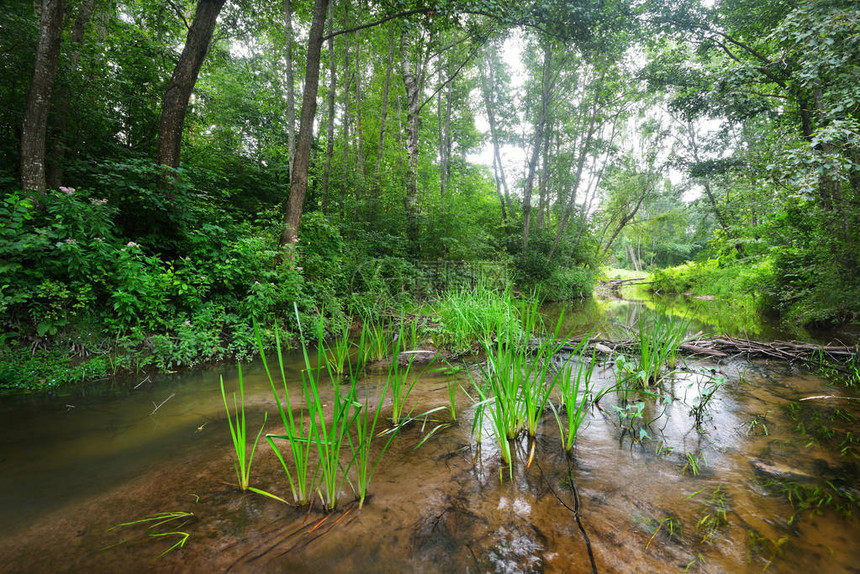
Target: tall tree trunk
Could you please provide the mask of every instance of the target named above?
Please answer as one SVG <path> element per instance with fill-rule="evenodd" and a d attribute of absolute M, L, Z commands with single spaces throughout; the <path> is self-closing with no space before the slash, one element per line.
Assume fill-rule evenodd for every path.
<path fill-rule="evenodd" d="M 438 139 L 439 166 L 440 184 L 440 197 L 444 200 L 445 192 L 444 169 L 445 161 L 444 138 L 443 99 L 443 95 L 441 91 L 437 96 L 437 117 Z M 440 65 L 437 71 L 439 85 L 443 84 L 443 79 L 442 68 Z"/>
<path fill-rule="evenodd" d="M 304 87 L 299 129 L 294 166 L 287 211 L 280 239 L 280 246 L 294 246 L 298 240 L 298 231 L 307 190 L 313 132 L 313 126 L 317 103 L 317 95 L 319 84 L 319 74 L 323 34 L 328 0 L 315 0 L 314 5 L 312 22 L 309 33 L 306 73 Z"/>
<path fill-rule="evenodd" d="M 421 73 L 420 68 L 416 71 L 410 58 L 408 37 L 405 31 L 401 36 L 401 61 L 402 73 L 406 92 L 407 108 L 406 142 L 407 154 L 405 205 L 406 216 L 407 238 L 409 242 L 411 254 L 416 257 L 420 252 L 418 220 L 418 198 L 417 177 L 419 154 L 419 121 L 421 85 L 420 77 Z"/>
<path fill-rule="evenodd" d="M 47 185 L 51 188 L 58 188 L 63 182 L 63 174 L 66 151 L 68 145 L 67 138 L 70 108 L 70 88 L 57 90 L 55 100 L 54 111 L 54 118 L 52 122 L 52 137 L 51 150 L 47 158 Z M 68 52 L 68 67 L 74 73 L 78 70 L 85 33 L 98 0 L 86 0 L 80 7 L 69 37 Z"/>
<path fill-rule="evenodd" d="M 289 171 L 291 181 L 292 175 L 295 151 L 295 93 L 293 63 L 293 36 L 292 13 L 292 0 L 284 0 L 284 11 L 285 33 L 286 40 L 285 45 L 285 57 L 287 97 L 287 123 L 288 139 Z"/>
<path fill-rule="evenodd" d="M 629 214 L 625 214 L 620 220 L 609 240 L 607 242 L 603 250 L 603 254 L 606 254 L 614 241 L 626 225 L 633 220 L 647 195 L 647 188 L 639 197 L 637 203 Z M 652 185 L 652 181 L 646 181 L 646 187 Z"/>
<path fill-rule="evenodd" d="M 538 175 L 539 201 L 538 211 L 535 223 L 536 229 L 541 229 L 544 225 L 544 221 L 545 213 L 548 209 L 549 202 L 548 195 L 549 161 L 551 138 L 551 126 L 549 126 L 548 133 L 544 137 L 544 141 L 541 165 L 541 173 Z"/>
<path fill-rule="evenodd" d="M 351 87 L 350 60 L 349 56 L 350 52 L 349 34 L 343 34 L 344 46 L 343 77 L 344 77 L 342 134 L 343 138 L 343 167 L 342 171 L 344 178 L 343 182 L 348 181 L 349 167 L 350 125 L 350 93 Z M 348 0 L 343 3 L 344 7 L 344 29 L 350 28 L 349 7 Z M 345 214 L 344 208 L 345 204 L 345 195 L 346 185 L 341 184 L 341 205 L 342 213 Z"/>
<path fill-rule="evenodd" d="M 327 215 L 328 207 L 329 183 L 334 146 L 335 94 L 336 96 L 336 71 L 334 45 L 334 39 L 331 35 L 328 39 L 329 63 L 329 86 L 327 114 L 328 119 L 326 152 L 322 182 L 322 187 L 321 191 L 322 199 L 322 212 Z M 333 20 L 334 2 L 330 2 L 328 9 L 328 21 L 329 35 L 334 31 L 333 24 Z"/>
<path fill-rule="evenodd" d="M 499 197 L 502 216 L 506 231 L 509 231 L 508 226 L 509 226 L 508 221 L 505 199 L 502 192 L 501 181 L 504 175 L 496 156 L 494 154 L 493 161 L 493 173 L 497 191 Z"/>
<path fill-rule="evenodd" d="M 493 158 L 494 176 L 497 192 L 499 196 L 504 225 L 508 227 L 507 211 L 511 210 L 511 200 L 500 155 L 500 144 L 496 124 L 494 99 L 492 91 L 495 85 L 495 69 L 493 59 L 489 54 L 484 60 L 484 64 L 481 68 L 482 90 L 489 123 L 491 139 L 493 147 Z"/>
<path fill-rule="evenodd" d="M 740 242 L 736 242 L 733 232 L 727 224 L 723 213 L 720 209 L 712 192 L 708 178 L 706 176 L 702 178 L 702 185 L 718 223 L 725 233 L 729 241 L 735 241 L 735 249 L 742 259 L 745 255 L 743 246 Z M 688 138 L 693 160 L 697 163 L 701 162 L 698 150 L 698 145 L 695 133 L 695 129 L 692 123 L 688 123 Z"/>
<path fill-rule="evenodd" d="M 596 95 L 592 111 L 588 129 L 581 139 L 580 146 L 572 188 L 567 204 L 561 218 L 554 242 L 548 254 L 547 260 L 551 260 L 566 230 L 569 220 L 574 208 L 580 185 L 584 168 L 593 137 L 596 131 L 596 121 L 599 109 L 597 96 Z M 601 175 L 608 158 L 608 150 L 604 162 L 600 170 Z M 614 138 L 614 127 L 613 129 L 613 140 Z"/>
<path fill-rule="evenodd" d="M 41 7 L 39 35 L 33 74 L 28 95 L 22 129 L 20 153 L 20 171 L 22 188 L 44 193 L 46 189 L 46 168 L 45 164 L 47 125 L 51 98 L 58 68 L 64 10 L 64 0 L 43 0 Z"/>
<path fill-rule="evenodd" d="M 209 48 L 218 16 L 226 0 L 199 0 L 193 21 L 188 32 L 184 48 L 168 85 L 162 105 L 157 150 L 157 163 L 175 168 L 180 166 L 180 152 L 184 121 L 190 97 Z"/>
<path fill-rule="evenodd" d="M 606 150 L 599 170 L 591 176 L 589 184 L 586 188 L 579 216 L 579 226 L 572 247 L 572 251 L 577 248 L 587 225 L 587 215 L 591 212 L 591 208 L 594 200 L 597 195 L 597 190 L 602 178 L 603 174 L 611 156 L 614 139 L 618 132 L 618 126 L 621 115 L 620 109 L 613 119 L 611 134 L 606 146 Z"/>
<path fill-rule="evenodd" d="M 539 120 L 536 126 L 532 154 L 528 164 L 527 176 L 524 189 L 523 212 L 524 219 L 523 224 L 523 252 L 527 251 L 528 247 L 532 193 L 538 160 L 541 149 L 546 121 L 550 88 L 550 70 L 552 51 L 551 44 L 547 43 L 544 49 L 544 56 L 541 101 Z"/>
<path fill-rule="evenodd" d="M 640 269 L 636 254 L 633 249 L 632 245 L 629 242 L 626 247 L 628 256 L 635 271 L 640 271 Z"/>
<path fill-rule="evenodd" d="M 444 200 L 450 177 L 451 165 L 450 159 L 452 146 L 451 126 L 450 128 L 452 111 L 453 93 L 453 81 L 449 80 L 446 91 L 443 127 L 443 137 L 442 146 L 444 154 L 444 162 L 441 168 L 441 196 Z"/>
<path fill-rule="evenodd" d="M 357 30 L 355 33 L 355 95 L 355 126 L 357 162 L 357 170 L 358 182 L 357 189 L 359 197 L 363 189 L 366 173 L 366 169 L 364 157 L 364 141 L 362 121 L 362 101 L 361 78 L 360 53 L 360 42 L 359 33 Z"/>
<path fill-rule="evenodd" d="M 394 34 L 389 34 L 388 58 L 384 86 L 382 106 L 380 122 L 380 133 L 373 175 L 372 187 L 373 189 L 373 204 L 375 205 L 379 184 L 378 178 L 384 149 L 384 144 L 386 132 L 386 125 L 389 101 L 390 81 L 393 66 L 394 48 Z"/>

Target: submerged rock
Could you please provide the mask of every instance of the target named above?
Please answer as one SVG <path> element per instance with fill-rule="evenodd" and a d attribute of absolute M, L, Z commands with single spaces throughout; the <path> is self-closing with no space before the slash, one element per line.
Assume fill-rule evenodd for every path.
<path fill-rule="evenodd" d="M 771 464 L 757 459 L 748 461 L 756 472 L 766 478 L 782 481 L 800 482 L 802 483 L 815 482 L 818 478 L 801 470 L 777 463 Z"/>

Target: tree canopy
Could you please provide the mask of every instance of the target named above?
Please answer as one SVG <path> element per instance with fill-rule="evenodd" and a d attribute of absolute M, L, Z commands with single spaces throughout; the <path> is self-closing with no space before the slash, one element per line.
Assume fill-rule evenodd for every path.
<path fill-rule="evenodd" d="M 153 332 L 177 336 L 185 322 L 211 322 L 213 332 L 240 331 L 241 318 L 283 313 L 299 300 L 304 310 L 341 308 L 384 286 L 388 303 L 420 282 L 422 265 L 443 261 L 499 264 L 523 289 L 539 286 L 549 298 L 567 298 L 588 292 L 592 274 L 607 263 L 648 270 L 695 260 L 730 268 L 765 269 L 755 291 L 767 307 L 799 323 L 856 320 L 860 303 L 860 123 L 860 27 L 857 7 L 848 0 L 601 1 L 309 0 L 44 1 L 4 4 L 0 13 L 0 180 L 3 195 L 0 298 L 6 341 L 72 335 L 84 322 L 139 342 Z"/>

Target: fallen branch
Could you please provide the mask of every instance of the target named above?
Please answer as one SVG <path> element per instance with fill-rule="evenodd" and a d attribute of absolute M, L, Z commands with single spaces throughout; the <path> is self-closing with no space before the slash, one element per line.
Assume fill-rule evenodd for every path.
<path fill-rule="evenodd" d="M 860 400 L 860 398 L 856 397 L 850 397 L 838 395 L 819 395 L 815 396 L 812 396 L 801 398 L 800 401 L 804 401 L 822 399 L 822 400 L 831 399 L 856 400 Z"/>
<path fill-rule="evenodd" d="M 176 395 L 173 393 L 169 396 L 163 401 L 159 404 L 157 406 L 153 400 L 152 404 L 153 404 L 155 408 L 153 410 L 150 414 L 150 416 L 151 416 L 157 412 L 162 406 L 172 398 Z"/>
<path fill-rule="evenodd" d="M 797 361 L 816 366 L 826 366 L 849 374 L 853 372 L 843 366 L 847 362 L 855 360 L 858 354 L 858 346 L 832 345 L 819 345 L 794 341 L 782 341 L 764 342 L 724 336 L 720 337 L 698 339 L 679 345 L 679 351 L 685 354 L 721 358 L 737 355 L 741 355 L 750 358 L 769 358 L 791 362 Z M 588 349 L 606 355 L 618 352 L 635 352 L 639 346 L 639 341 L 629 340 L 614 341 L 603 339 L 589 339 Z M 562 347 L 561 352 L 574 352 L 582 337 L 571 339 Z"/>

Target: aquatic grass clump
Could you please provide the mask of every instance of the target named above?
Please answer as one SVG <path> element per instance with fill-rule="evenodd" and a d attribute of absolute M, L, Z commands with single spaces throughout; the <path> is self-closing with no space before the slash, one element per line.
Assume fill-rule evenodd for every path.
<path fill-rule="evenodd" d="M 374 439 L 377 435 L 376 431 L 386 396 L 388 385 L 387 381 L 379 397 L 372 416 L 370 414 L 369 398 L 366 397 L 355 419 L 355 440 L 348 436 L 350 449 L 354 455 L 350 465 L 354 467 L 356 479 L 354 486 L 355 493 L 359 503 L 359 509 L 362 508 L 367 496 L 370 484 L 378 466 L 396 434 L 397 427 L 389 433 L 386 441 L 375 460 L 371 459 L 371 447 Z"/>
<path fill-rule="evenodd" d="M 358 346 L 359 350 L 359 361 L 362 365 L 383 360 L 390 354 L 391 342 L 391 336 L 387 333 L 385 322 L 381 319 L 370 317 L 364 317 L 362 321 L 362 328 L 360 333 Z"/>
<path fill-rule="evenodd" d="M 464 353 L 472 350 L 483 341 L 491 339 L 497 336 L 506 337 L 506 331 L 512 330 L 519 333 L 521 326 L 515 313 L 510 312 L 516 307 L 512 301 L 512 296 L 509 288 L 500 292 L 482 282 L 470 289 L 451 290 L 445 293 L 435 307 L 434 313 L 440 319 L 438 346 L 450 348 L 456 353 Z"/>
<path fill-rule="evenodd" d="M 566 420 L 566 428 L 559 413 L 555 411 L 562 439 L 562 445 L 565 451 L 571 452 L 575 443 L 576 438 L 588 411 L 591 378 L 596 362 L 596 350 L 591 353 L 590 361 L 584 353 L 588 346 L 589 337 L 585 337 L 574 349 L 570 354 L 570 358 L 576 357 L 576 367 L 569 359 L 561 369 L 558 384 L 561 400 L 560 407 L 564 412 Z"/>
<path fill-rule="evenodd" d="M 798 518 L 806 511 L 821 513 L 824 508 L 831 507 L 845 519 L 849 519 L 853 514 L 854 510 L 860 503 L 860 499 L 852 494 L 850 486 L 843 481 L 837 479 L 807 484 L 798 481 L 773 478 L 762 481 L 763 486 L 774 491 L 787 500 L 794 512 L 788 521 L 789 525 L 795 524 Z"/>
<path fill-rule="evenodd" d="M 232 418 L 228 404 L 222 375 L 220 382 L 220 387 L 229 426 L 230 433 L 237 460 L 234 464 L 239 486 L 243 492 L 249 489 L 250 471 L 254 453 L 267 421 L 267 413 L 264 414 L 264 420 L 250 450 L 247 452 L 247 433 L 245 411 L 244 387 L 241 364 L 238 364 L 239 397 L 238 402 L 234 391 L 233 396 L 233 407 L 235 414 L 235 422 Z"/>
<path fill-rule="evenodd" d="M 699 518 L 696 525 L 696 532 L 701 538 L 700 544 L 704 544 L 714 539 L 719 533 L 728 529 L 729 527 L 728 513 L 730 509 L 730 496 L 724 485 L 719 485 L 712 489 L 710 494 L 701 504 L 699 510 Z M 705 490 L 703 489 L 687 497 L 689 500 Z"/>
<path fill-rule="evenodd" d="M 417 323 L 413 322 L 406 323 L 401 321 L 392 344 L 392 350 L 388 368 L 387 380 L 392 400 L 392 421 L 395 426 L 399 425 L 410 416 L 411 411 L 406 411 L 405 403 L 421 376 L 421 372 L 413 376 L 412 369 L 416 355 L 430 352 L 413 348 L 419 340 Z M 436 360 L 434 356 L 430 363 Z"/>
<path fill-rule="evenodd" d="M 330 340 L 323 342 L 319 350 L 324 350 L 326 363 L 329 369 L 338 375 L 342 375 L 347 368 L 350 360 L 350 353 L 352 346 L 350 338 L 351 323 L 345 320 L 342 327 L 339 331 L 333 332 Z"/>
<path fill-rule="evenodd" d="M 390 388 L 392 401 L 392 423 L 397 427 L 408 414 L 405 410 L 405 404 L 408 397 L 415 386 L 419 377 L 410 377 L 413 363 L 415 359 L 415 354 L 407 351 L 402 346 L 404 337 L 398 336 L 394 340 L 391 359 L 389 365 L 386 385 Z M 405 365 L 402 364 L 400 358 L 403 352 L 405 356 Z M 402 326 L 400 332 L 404 332 Z"/>
<path fill-rule="evenodd" d="M 636 345 L 638 353 L 636 359 L 619 365 L 619 369 L 625 371 L 625 377 L 633 380 L 638 387 L 647 387 L 658 383 L 663 378 L 663 368 L 668 367 L 670 371 L 675 370 L 679 353 L 679 347 L 683 344 L 690 325 L 690 320 L 678 318 L 671 315 L 661 314 L 649 322 L 640 316 L 638 323 L 638 330 Z"/>
<path fill-rule="evenodd" d="M 457 384 L 456 371 L 452 369 L 447 369 L 448 378 L 446 384 L 449 402 L 448 403 L 450 415 L 453 421 L 457 420 L 456 400 L 457 392 Z"/>
<path fill-rule="evenodd" d="M 336 509 L 341 484 L 349 471 L 349 466 L 341 472 L 341 457 L 344 447 L 349 441 L 349 430 L 358 414 L 361 405 L 355 401 L 355 377 L 349 377 L 350 384 L 345 397 L 341 393 L 340 378 L 330 362 L 326 361 L 323 353 L 318 353 L 316 367 L 311 364 L 296 306 L 296 315 L 302 340 L 302 350 L 305 368 L 302 374 L 304 383 L 303 388 L 308 390 L 307 397 L 311 421 L 311 439 L 315 446 L 318 454 L 320 475 L 318 489 L 325 509 L 329 511 Z M 319 393 L 320 379 L 325 370 L 330 379 L 332 387 L 332 413 L 329 420 L 326 416 L 325 407 Z M 319 348 L 323 348 L 325 337 L 324 324 L 320 321 L 318 327 L 317 336 Z"/>
<path fill-rule="evenodd" d="M 473 378 L 473 386 L 479 396 L 473 432 L 482 425 L 485 412 L 489 408 L 490 426 L 498 444 L 503 464 L 507 465 L 512 476 L 511 450 L 509 442 L 524 433 L 533 438 L 537 433 L 537 426 L 546 408 L 553 390 L 565 369 L 553 369 L 551 359 L 559 353 L 564 345 L 564 340 L 558 337 L 564 315 L 560 316 L 553 332 L 547 333 L 539 314 L 537 301 L 523 302 L 519 314 L 521 329 L 503 328 L 516 313 L 509 307 L 506 315 L 498 317 L 503 323 L 497 331 L 498 335 L 495 339 L 483 339 L 482 344 L 487 357 L 486 362 L 480 367 L 483 383 L 479 383 Z M 532 333 L 537 333 L 537 337 L 532 338 Z"/>
<path fill-rule="evenodd" d="M 266 440 L 278 458 L 287 477 L 295 505 L 299 507 L 307 506 L 310 500 L 309 496 L 314 490 L 317 476 L 316 471 L 310 473 L 310 454 L 313 435 L 313 426 L 310 417 L 306 417 L 302 410 L 298 418 L 294 413 L 294 407 L 287 383 L 281 346 L 280 331 L 275 323 L 275 343 L 285 400 L 281 402 L 266 356 L 264 347 L 257 323 L 254 322 L 255 335 L 259 351 L 284 428 L 284 434 L 266 433 Z M 275 441 L 286 440 L 289 444 L 292 457 L 292 465 L 288 464 Z M 297 405 L 305 403 L 308 395 L 306 379 L 303 375 L 301 396 Z M 268 492 L 251 487 L 251 491 L 285 502 L 282 498 Z"/>
<path fill-rule="evenodd" d="M 684 459 L 685 463 L 681 471 L 682 474 L 686 474 L 688 469 L 693 477 L 699 476 L 701 465 L 708 462 L 703 452 L 699 451 L 686 453 Z"/>

